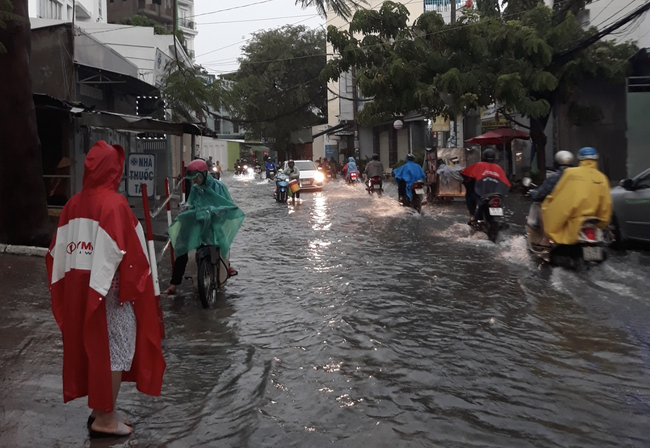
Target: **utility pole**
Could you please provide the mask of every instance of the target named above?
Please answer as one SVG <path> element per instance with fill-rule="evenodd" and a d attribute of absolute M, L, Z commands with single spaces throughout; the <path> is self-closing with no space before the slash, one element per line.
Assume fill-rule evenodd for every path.
<path fill-rule="evenodd" d="M 451 2 L 451 23 L 454 23 L 456 20 L 456 0 L 450 0 Z"/>
<path fill-rule="evenodd" d="M 70 87 L 69 94 L 70 98 L 68 99 L 72 102 L 75 101 L 74 93 L 75 89 L 74 87 L 75 77 L 74 51 L 74 45 L 76 33 L 75 24 L 76 4 L 76 0 L 72 0 L 72 16 L 71 25 L 72 31 L 71 66 Z"/>

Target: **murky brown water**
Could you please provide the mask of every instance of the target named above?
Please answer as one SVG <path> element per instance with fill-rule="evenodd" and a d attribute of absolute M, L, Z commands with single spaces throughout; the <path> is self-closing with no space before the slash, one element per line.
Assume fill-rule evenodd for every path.
<path fill-rule="evenodd" d="M 124 445 L 143 447 L 461 447 L 650 446 L 650 306 L 649 253 L 637 252 L 614 256 L 604 265 L 582 275 L 557 269 L 539 269 L 526 250 L 523 227 L 515 224 L 501 236 L 497 245 L 469 234 L 463 203 L 426 210 L 423 217 L 397 206 L 392 185 L 383 199 L 369 197 L 360 186 L 328 185 L 322 193 L 303 193 L 303 203 L 294 207 L 274 203 L 271 184 L 226 177 L 233 198 L 248 215 L 230 256 L 240 275 L 229 281 L 216 308 L 203 310 L 192 286 L 185 283 L 179 297 L 164 299 L 167 336 L 164 347 L 168 365 L 162 398 L 151 399 L 126 386 L 118 404 L 136 422 L 136 432 Z M 52 412 L 75 406 L 82 411 L 85 404 L 80 400 L 71 405 L 51 401 Z M 169 275 L 167 255 L 161 264 L 163 286 Z M 519 204 L 514 221 L 521 223 L 523 205 Z M 80 425 L 67 420 L 60 425 Z"/>

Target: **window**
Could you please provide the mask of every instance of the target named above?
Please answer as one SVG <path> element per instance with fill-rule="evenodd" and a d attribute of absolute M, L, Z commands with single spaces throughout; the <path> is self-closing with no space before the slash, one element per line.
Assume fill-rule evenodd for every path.
<path fill-rule="evenodd" d="M 41 0 L 39 6 L 39 18 L 51 19 L 55 19 L 59 20 L 62 19 L 62 4 L 54 0 Z"/>
<path fill-rule="evenodd" d="M 424 12 L 433 12 L 431 11 L 440 12 L 445 12 L 451 10 L 451 0 L 424 0 Z"/>

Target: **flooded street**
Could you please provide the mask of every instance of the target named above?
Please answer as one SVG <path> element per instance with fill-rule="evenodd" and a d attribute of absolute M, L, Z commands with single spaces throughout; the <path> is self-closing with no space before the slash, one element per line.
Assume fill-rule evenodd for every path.
<path fill-rule="evenodd" d="M 303 193 L 302 203 L 294 207 L 273 202 L 273 184 L 227 177 L 226 184 L 247 217 L 232 249 L 232 262 L 240 274 L 229 282 L 217 309 L 203 310 L 191 287 L 186 284 L 180 297 L 168 299 L 165 308 L 168 339 L 164 345 L 168 363 L 163 399 L 142 418 L 148 426 L 142 437 L 158 446 L 220 446 L 280 447 L 445 446 L 650 446 L 650 304 L 647 254 L 632 252 L 614 257 L 602 266 L 580 275 L 558 269 L 539 269 L 527 251 L 521 211 L 496 245 L 468 231 L 464 203 L 425 208 L 424 217 L 397 205 L 395 185 L 389 185 L 383 198 L 369 197 L 360 184 L 355 189 L 338 182 L 327 185 L 322 193 Z"/>
<path fill-rule="evenodd" d="M 527 251 L 523 225 L 526 204 L 510 199 L 515 209 L 510 228 L 502 233 L 496 245 L 469 231 L 464 202 L 424 208 L 424 217 L 397 205 L 395 185 L 387 186 L 384 198 L 370 197 L 360 184 L 355 188 L 336 182 L 327 185 L 322 193 L 303 193 L 300 205 L 277 204 L 272 198 L 273 185 L 259 180 L 236 179 L 227 174 L 225 181 L 234 199 L 248 216 L 232 247 L 231 262 L 240 274 L 229 281 L 214 309 L 203 310 L 193 287 L 185 280 L 176 297 L 163 297 L 167 339 L 162 343 L 167 363 L 162 398 L 146 397 L 126 383 L 117 404 L 135 422 L 135 434 L 126 440 L 89 442 L 84 425 L 87 411 L 85 398 L 64 406 L 61 396 L 61 341 L 40 282 L 38 297 L 26 287 L 4 301 L 2 370 L 6 380 L 3 387 L 3 432 L 8 431 L 11 446 L 249 447 L 564 447 L 650 447 L 650 304 L 649 253 L 632 251 L 613 255 L 605 264 L 583 274 L 539 267 Z M 48 420 L 22 422 L 11 409 L 27 406 L 36 398 Z M 21 281 L 7 273 L 9 265 L 19 270 L 23 257 L 1 257 L 3 288 Z M 160 264 L 162 288 L 166 287 L 170 272 L 167 253 Z M 42 322 L 35 331 L 19 330 L 34 318 Z M 40 362 L 19 361 L 29 350 Z M 36 368 L 40 375 L 24 373 Z"/>

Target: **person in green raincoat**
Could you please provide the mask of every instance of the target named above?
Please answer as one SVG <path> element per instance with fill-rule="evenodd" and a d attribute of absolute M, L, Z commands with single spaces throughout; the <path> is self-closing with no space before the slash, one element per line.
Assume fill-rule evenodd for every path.
<path fill-rule="evenodd" d="M 176 293 L 176 287 L 181 284 L 183 275 L 188 261 L 188 252 L 203 245 L 214 245 L 220 248 L 222 258 L 228 259 L 231 245 L 245 217 L 244 213 L 235 205 L 225 185 L 209 175 L 207 164 L 204 160 L 198 159 L 191 162 L 187 167 L 186 178 L 192 180 L 193 184 L 187 201 L 188 209 L 177 216 L 168 230 L 176 258 L 169 287 L 163 294 L 172 295 Z M 229 266 L 229 276 L 237 275 L 237 271 Z"/>

